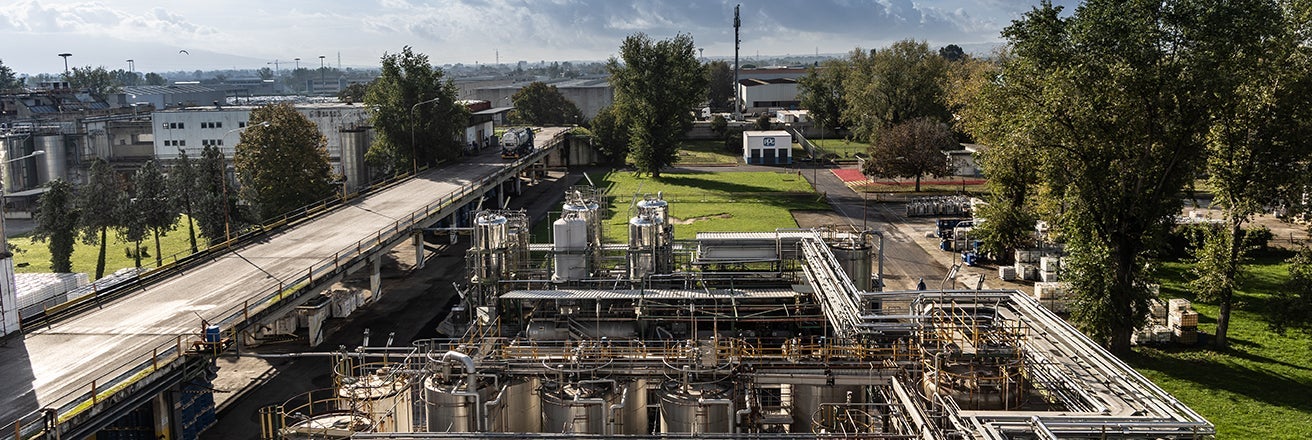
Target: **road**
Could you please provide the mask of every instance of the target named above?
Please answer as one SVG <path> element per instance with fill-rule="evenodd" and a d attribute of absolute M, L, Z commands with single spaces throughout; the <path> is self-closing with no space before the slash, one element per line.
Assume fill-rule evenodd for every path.
<path fill-rule="evenodd" d="M 0 351 L 0 424 L 6 424 L 27 413 L 42 408 L 57 408 L 92 390 L 92 380 L 104 382 L 150 359 L 154 348 L 175 346 L 178 335 L 200 333 L 202 317 L 213 321 L 277 289 L 281 280 L 294 280 L 324 260 L 332 261 L 336 253 L 365 239 L 436 200 L 501 169 L 506 163 L 493 150 L 451 166 L 425 171 L 416 178 L 356 200 L 323 216 L 224 254 L 213 261 L 96 309 L 16 338 L 9 338 Z M 551 128 L 537 136 L 541 140 L 551 140 L 555 133 Z"/>

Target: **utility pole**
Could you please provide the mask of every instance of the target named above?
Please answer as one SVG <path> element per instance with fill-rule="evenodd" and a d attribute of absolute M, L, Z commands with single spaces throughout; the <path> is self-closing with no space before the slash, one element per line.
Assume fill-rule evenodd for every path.
<path fill-rule="evenodd" d="M 740 15 L 740 5 L 736 5 L 734 15 L 734 35 L 735 40 L 734 61 L 734 93 L 735 97 L 734 106 L 734 121 L 742 120 L 742 116 L 740 108 L 739 73 L 740 66 L 739 61 L 739 51 L 741 41 L 739 31 L 741 26 Z"/>

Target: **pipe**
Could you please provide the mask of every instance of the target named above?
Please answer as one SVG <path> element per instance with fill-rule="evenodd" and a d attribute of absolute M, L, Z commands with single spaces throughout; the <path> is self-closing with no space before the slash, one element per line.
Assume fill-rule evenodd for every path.
<path fill-rule="evenodd" d="M 480 412 L 482 411 L 482 398 L 480 394 L 472 390 L 476 388 L 476 383 L 472 382 L 467 382 L 467 391 L 458 391 L 457 388 L 458 384 L 452 384 L 452 389 L 450 394 L 457 396 L 468 397 L 473 397 L 475 400 L 474 413 L 475 425 L 476 425 L 475 429 L 485 432 L 487 430 L 482 426 L 485 422 L 484 417 Z"/>
<path fill-rule="evenodd" d="M 621 391 L 621 399 L 619 403 L 610 405 L 609 407 L 610 419 L 608 424 L 610 428 L 608 435 L 616 435 L 615 422 L 618 420 L 617 411 L 626 408 L 628 395 L 628 385 L 626 384 Z"/>
<path fill-rule="evenodd" d="M 509 384 L 507 384 L 500 387 L 500 389 L 495 399 L 483 403 L 484 409 L 482 418 L 480 422 L 483 426 L 483 431 L 485 432 L 489 431 L 490 419 L 490 414 L 493 408 L 494 407 L 501 404 L 502 399 L 504 396 Z"/>
<path fill-rule="evenodd" d="M 472 379 L 476 373 L 475 365 L 473 359 L 466 354 L 452 350 L 445 352 L 440 360 L 444 363 L 448 363 L 452 360 L 458 360 L 463 364 L 467 375 L 471 378 L 471 386 L 472 384 Z"/>
<path fill-rule="evenodd" d="M 753 406 L 754 394 L 753 390 L 749 389 L 746 398 L 744 409 L 734 412 L 734 420 L 735 426 L 733 431 L 735 434 L 740 432 L 742 424 L 743 416 L 750 415 L 753 410 Z"/>
<path fill-rule="evenodd" d="M 714 399 L 698 398 L 698 403 L 702 405 L 727 405 L 730 414 L 736 414 L 734 402 L 730 399 Z M 737 432 L 737 424 L 735 419 L 731 419 L 730 432 Z"/>

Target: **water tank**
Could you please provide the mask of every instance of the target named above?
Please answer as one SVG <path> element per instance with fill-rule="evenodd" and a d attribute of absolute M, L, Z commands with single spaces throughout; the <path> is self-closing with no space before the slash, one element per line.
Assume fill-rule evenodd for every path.
<path fill-rule="evenodd" d="M 822 404 L 839 404 L 848 403 L 849 392 L 853 403 L 864 403 L 865 399 L 864 387 L 856 386 L 792 385 L 791 394 L 793 413 L 792 433 L 809 433 L 816 432 L 817 424 L 821 427 L 830 427 L 836 425 L 832 420 L 833 411 L 821 412 Z"/>
<path fill-rule="evenodd" d="M 542 430 L 542 419 L 541 400 L 537 395 L 541 380 L 536 377 L 528 376 L 507 385 L 505 393 L 502 397 L 502 404 L 493 415 L 494 423 L 491 430 L 498 432 L 515 432 L 524 433 L 529 432 L 536 433 Z"/>
<path fill-rule="evenodd" d="M 473 389 L 480 397 L 467 394 L 470 390 L 469 384 L 463 380 L 448 382 L 439 376 L 429 376 L 424 383 L 425 402 L 428 415 L 427 426 L 428 432 L 477 432 L 479 426 L 480 404 L 490 399 L 491 390 L 476 383 Z"/>
<path fill-rule="evenodd" d="M 615 402 L 613 384 L 605 382 L 597 383 L 562 383 L 554 381 L 543 382 L 540 391 L 543 417 L 542 431 L 549 433 L 564 433 L 601 435 L 606 434 L 607 411 L 610 404 Z"/>
<path fill-rule="evenodd" d="M 37 169 L 38 185 L 43 185 L 52 180 L 62 178 L 67 179 L 66 166 L 66 149 L 64 135 L 44 135 L 35 137 L 35 150 L 45 151 L 44 155 L 37 158 L 38 164 Z"/>
<path fill-rule="evenodd" d="M 357 402 L 362 411 L 368 414 L 374 425 L 375 432 L 413 432 L 413 412 L 410 383 L 404 375 L 393 374 L 389 368 L 383 367 L 370 375 L 343 378 L 338 391 L 339 396 Z"/>
<path fill-rule="evenodd" d="M 872 276 L 872 263 L 870 243 L 857 237 L 844 237 L 829 243 L 830 248 L 835 258 L 856 287 L 861 290 L 866 291 L 872 290 L 871 282 Z"/>
<path fill-rule="evenodd" d="M 661 433 L 729 433 L 732 414 L 728 404 L 706 401 L 732 398 L 729 387 L 720 383 L 695 383 L 685 384 L 681 381 L 671 380 L 664 383 L 659 391 L 661 426 Z"/>
<path fill-rule="evenodd" d="M 553 242 L 554 246 L 553 263 L 554 268 L 553 281 L 560 282 L 580 280 L 587 277 L 588 269 L 585 258 L 588 247 L 588 225 L 585 219 L 574 217 L 563 217 L 553 222 Z"/>

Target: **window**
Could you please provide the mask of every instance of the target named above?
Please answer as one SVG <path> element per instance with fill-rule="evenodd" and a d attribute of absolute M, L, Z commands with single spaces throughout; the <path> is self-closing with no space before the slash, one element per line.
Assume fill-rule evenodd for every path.
<path fill-rule="evenodd" d="M 244 128 L 247 126 L 247 122 L 243 121 L 242 120 L 239 124 L 238 128 Z"/>
<path fill-rule="evenodd" d="M 223 140 L 221 139 L 202 139 L 202 146 L 223 146 Z"/>

